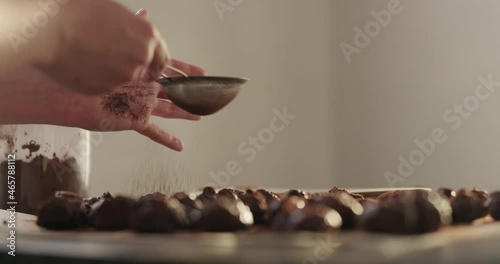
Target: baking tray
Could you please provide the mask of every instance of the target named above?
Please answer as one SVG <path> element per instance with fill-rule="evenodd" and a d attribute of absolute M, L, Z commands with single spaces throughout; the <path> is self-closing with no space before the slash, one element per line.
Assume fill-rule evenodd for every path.
<path fill-rule="evenodd" d="M 500 223 L 447 227 L 431 234 L 405 236 L 377 234 L 355 231 L 344 231 L 328 233 L 298 232 L 294 233 L 256 232 L 224 233 L 138 234 L 126 231 L 116 232 L 90 232 L 74 231 L 54 232 L 41 229 L 35 223 L 36 217 L 31 215 L 17 214 L 17 257 L 13 258 L 6 255 L 6 239 L 0 239 L 0 263 L 16 263 L 23 263 L 39 260 L 57 263 L 132 263 L 136 262 L 147 263 L 403 263 L 421 263 L 425 261 L 432 263 L 500 263 L 500 251 L 498 247 L 500 240 Z M 377 195 L 391 189 L 348 190 L 362 194 Z M 7 234 L 8 230 L 1 222 L 7 217 L 7 211 L 0 211 L 0 234 Z"/>

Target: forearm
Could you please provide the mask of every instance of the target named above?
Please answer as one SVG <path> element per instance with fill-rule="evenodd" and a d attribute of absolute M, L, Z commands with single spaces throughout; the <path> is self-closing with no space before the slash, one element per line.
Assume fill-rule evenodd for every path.
<path fill-rule="evenodd" d="M 44 75 L 33 69 L 24 69 L 5 75 L 0 75 L 0 124 L 46 124 L 63 125 L 66 117 L 64 114 L 67 110 L 69 103 L 65 101 L 64 90 L 54 89 L 54 84 Z"/>
<path fill-rule="evenodd" d="M 48 61 L 54 46 L 57 42 L 56 36 L 57 32 L 54 18 L 48 16 L 38 3 L 40 1 L 30 0 L 0 0 L 0 37 L 0 69 L 0 75 L 4 74 L 21 67 L 37 65 Z M 36 18 L 42 18 L 37 20 Z"/>

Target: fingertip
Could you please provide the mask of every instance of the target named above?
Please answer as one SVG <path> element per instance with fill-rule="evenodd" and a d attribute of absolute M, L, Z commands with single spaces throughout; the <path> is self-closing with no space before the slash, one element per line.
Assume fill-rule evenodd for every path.
<path fill-rule="evenodd" d="M 149 15 L 149 13 L 146 9 L 142 8 L 140 10 L 136 12 L 136 15 L 143 18 L 147 19 Z"/>

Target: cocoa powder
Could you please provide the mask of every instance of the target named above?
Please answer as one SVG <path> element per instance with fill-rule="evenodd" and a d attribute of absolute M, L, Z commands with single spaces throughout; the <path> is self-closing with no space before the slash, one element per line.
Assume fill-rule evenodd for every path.
<path fill-rule="evenodd" d="M 38 155 L 30 162 L 19 160 L 15 160 L 15 176 L 16 186 L 15 195 L 17 204 L 16 211 L 31 214 L 35 214 L 40 204 L 49 198 L 57 191 L 70 191 L 86 196 L 80 168 L 75 158 L 69 158 L 62 160 L 57 157 L 49 158 L 42 155 Z M 8 189 L 6 184 L 0 184 L 0 209 L 6 209 L 9 194 Z M 0 182 L 7 183 L 8 162 L 0 162 Z"/>
<path fill-rule="evenodd" d="M 32 154 L 40 150 L 40 145 L 38 144 L 33 140 L 32 139 L 29 143 L 22 145 L 22 149 L 28 149 L 29 153 L 26 157 L 28 159 L 32 157 Z"/>
<path fill-rule="evenodd" d="M 154 90 L 147 86 L 143 85 L 133 86 L 134 85 L 130 85 L 122 87 L 123 92 L 105 95 L 101 97 L 101 105 L 104 110 L 112 114 L 117 118 L 135 121 L 143 121 L 147 119 L 151 110 L 148 100 L 155 95 Z"/>

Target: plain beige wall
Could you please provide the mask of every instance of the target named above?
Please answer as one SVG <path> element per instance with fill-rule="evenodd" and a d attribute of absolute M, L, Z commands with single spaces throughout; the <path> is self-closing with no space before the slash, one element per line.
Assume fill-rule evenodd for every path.
<path fill-rule="evenodd" d="M 185 140 L 186 150 L 180 154 L 164 149 L 133 133 L 105 134 L 101 144 L 93 148 L 91 193 L 96 195 L 104 191 L 137 193 L 157 190 L 169 192 L 180 189 L 190 190 L 213 181 L 209 173 L 225 170 L 228 163 L 234 160 L 240 164 L 240 172 L 230 178 L 229 185 L 259 185 L 269 187 L 280 187 L 329 188 L 334 182 L 334 130 L 333 93 L 334 75 L 333 66 L 335 51 L 332 47 L 334 34 L 332 1 L 315 1 L 314 5 L 307 1 L 294 0 L 264 1 L 220 1 L 226 4 L 238 4 L 220 18 L 214 6 L 214 1 L 182 0 L 156 0 L 144 1 L 122 0 L 134 11 L 143 6 L 151 11 L 150 17 L 167 40 L 171 52 L 174 57 L 203 66 L 211 75 L 248 76 L 251 80 L 234 103 L 216 115 L 204 118 L 199 124 L 175 120 L 158 120 L 162 126 Z M 274 135 L 274 139 L 250 163 L 245 159 L 250 156 L 238 154 L 238 146 L 250 136 L 258 135 L 259 131 L 268 127 L 274 115 L 272 110 L 284 108 L 296 116 L 283 131 Z"/>
<path fill-rule="evenodd" d="M 489 99 L 480 102 L 479 106 L 455 131 L 450 127 L 456 123 L 445 122 L 442 115 L 456 103 L 462 103 L 468 97 L 474 95 L 476 86 L 480 85 L 478 77 L 492 75 L 493 81 L 500 82 L 500 1 L 448 0 L 444 1 L 424 0 L 413 1 L 401 0 L 402 11 L 392 17 L 392 21 L 358 54 L 353 55 L 351 63 L 347 63 L 339 46 L 343 42 L 354 44 L 355 26 L 362 27 L 374 19 L 370 12 L 386 9 L 388 1 L 371 0 L 367 1 L 336 0 L 335 24 L 337 29 L 336 43 L 337 59 L 337 99 L 338 119 L 335 125 L 339 144 L 336 149 L 338 156 L 337 178 L 340 185 L 365 187 L 388 186 L 383 174 L 389 170 L 396 174 L 399 164 L 398 158 L 400 154 L 407 158 L 417 148 L 414 141 L 430 137 L 434 129 L 441 127 L 448 137 L 444 143 L 438 145 L 434 153 L 426 158 L 405 181 L 395 186 L 411 185 L 466 187 L 476 186 L 491 189 L 500 189 L 500 117 L 500 93 L 493 93 Z"/>

